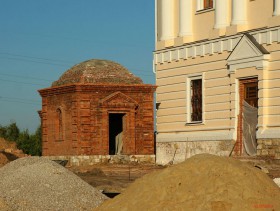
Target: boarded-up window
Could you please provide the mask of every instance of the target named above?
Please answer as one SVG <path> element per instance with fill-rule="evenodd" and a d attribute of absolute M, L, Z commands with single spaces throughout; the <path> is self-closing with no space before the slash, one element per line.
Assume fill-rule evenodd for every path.
<path fill-rule="evenodd" d="M 203 121 L 202 120 L 202 79 L 194 79 L 196 80 L 191 80 L 191 122 Z"/>

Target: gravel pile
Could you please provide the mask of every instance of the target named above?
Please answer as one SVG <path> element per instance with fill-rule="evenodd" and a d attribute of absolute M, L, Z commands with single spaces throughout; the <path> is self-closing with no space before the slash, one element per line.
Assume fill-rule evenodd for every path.
<path fill-rule="evenodd" d="M 51 211 L 60 210 L 66 211 L 79 210 L 92 210 L 92 208 L 96 207 L 108 198 L 107 197 L 65 168 L 56 163 L 45 158 L 37 157 L 25 157 L 11 162 L 0 168 L 0 206 L 1 210 L 22 210 L 26 211 L 39 210 L 53 210 Z"/>

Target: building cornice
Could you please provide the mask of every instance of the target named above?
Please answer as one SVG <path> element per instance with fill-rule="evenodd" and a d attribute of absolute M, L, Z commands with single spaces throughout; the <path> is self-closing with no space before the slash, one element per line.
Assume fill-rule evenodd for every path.
<path fill-rule="evenodd" d="M 265 44 L 269 45 L 275 42 L 280 42 L 280 26 L 270 28 L 264 28 L 243 32 L 235 35 L 209 40 L 204 40 L 197 42 L 186 44 L 181 46 L 171 47 L 167 49 L 162 49 L 154 52 L 154 63 L 155 65 L 177 61 L 191 59 L 198 57 L 202 57 L 215 54 L 215 53 L 232 52 L 237 45 L 240 40 L 245 33 L 249 34 L 261 45 Z"/>
<path fill-rule="evenodd" d="M 119 84 L 115 85 L 101 84 L 74 84 L 70 85 L 67 85 L 52 87 L 39 90 L 38 91 L 42 97 L 51 96 L 49 95 L 65 94 L 77 92 L 83 92 L 102 91 L 106 91 L 115 90 L 122 91 L 129 90 L 132 92 L 136 92 L 140 91 L 145 92 L 153 92 L 155 91 L 157 86 L 150 84 L 145 84 L 127 85 L 123 85 Z"/>

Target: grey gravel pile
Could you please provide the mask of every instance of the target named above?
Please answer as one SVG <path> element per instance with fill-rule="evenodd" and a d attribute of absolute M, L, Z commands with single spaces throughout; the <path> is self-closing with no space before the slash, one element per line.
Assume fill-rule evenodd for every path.
<path fill-rule="evenodd" d="M 0 168 L 0 206 L 1 210 L 22 210 L 26 211 L 39 210 L 53 210 L 51 211 L 60 210 L 66 211 L 79 210 L 92 210 L 92 208 L 96 207 L 108 198 L 81 179 L 70 171 L 56 163 L 45 158 L 37 157 L 25 157 L 11 162 Z M 1 207 L 1 201 L 2 202 L 2 209 Z"/>

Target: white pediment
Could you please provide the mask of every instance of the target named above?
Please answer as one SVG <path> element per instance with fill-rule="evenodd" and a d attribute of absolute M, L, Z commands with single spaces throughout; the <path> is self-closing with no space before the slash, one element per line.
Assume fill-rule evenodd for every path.
<path fill-rule="evenodd" d="M 263 55 L 263 54 L 259 48 L 247 37 L 249 36 L 244 35 L 239 42 L 232 52 L 228 58 L 228 61 L 244 59 L 245 58 L 249 58 Z"/>
<path fill-rule="evenodd" d="M 128 106 L 137 107 L 138 105 L 138 103 L 134 100 L 128 96 L 118 91 L 114 93 L 113 93 L 106 97 L 100 100 L 99 102 L 101 105 L 105 105 L 109 106 L 116 105 L 125 107 Z"/>
<path fill-rule="evenodd" d="M 230 73 L 235 73 L 236 69 L 238 69 L 250 67 L 255 67 L 258 69 L 263 69 L 267 64 L 267 62 L 269 58 L 269 53 L 260 45 L 256 42 L 253 37 L 248 37 L 251 35 L 244 35 L 239 42 L 230 55 L 227 59 Z"/>

